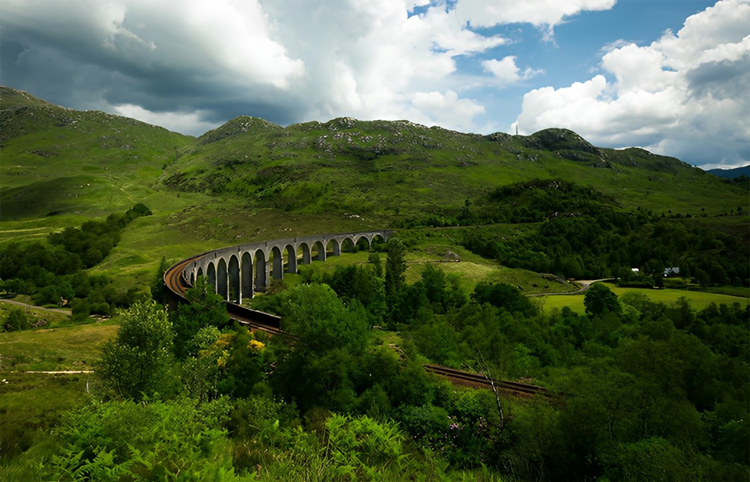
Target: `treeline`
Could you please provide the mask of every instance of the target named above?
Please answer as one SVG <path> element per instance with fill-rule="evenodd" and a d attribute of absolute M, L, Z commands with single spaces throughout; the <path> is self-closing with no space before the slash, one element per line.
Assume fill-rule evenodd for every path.
<path fill-rule="evenodd" d="M 580 279 L 610 277 L 631 279 L 633 267 L 648 277 L 639 280 L 643 283 L 657 284 L 666 268 L 679 267 L 681 277 L 692 278 L 703 286 L 720 285 L 750 286 L 750 255 L 742 239 L 711 230 L 684 219 L 681 215 L 659 216 L 648 210 L 622 211 L 614 198 L 591 188 L 560 180 L 536 180 L 500 187 L 474 202 L 467 200 L 460 212 L 441 212 L 424 217 L 407 219 L 401 223 L 404 228 L 424 226 L 440 227 L 464 226 L 461 245 L 485 257 L 496 259 L 506 266 Z M 490 226 L 496 223 L 533 225 L 533 231 L 520 237 L 507 237 L 502 228 Z"/>
<path fill-rule="evenodd" d="M 750 191 L 750 177 L 744 174 L 735 178 L 723 179 L 724 182 L 730 185 L 738 187 Z M 741 206 L 738 211 L 742 210 Z"/>
<path fill-rule="evenodd" d="M 482 227 L 466 230 L 461 242 L 467 249 L 486 257 L 496 259 L 507 266 L 551 273 L 570 278 L 585 279 L 596 279 L 605 277 L 628 278 L 632 276 L 631 268 L 638 268 L 641 273 L 657 278 L 662 277 L 666 268 L 678 267 L 682 278 L 694 278 L 704 286 L 719 285 L 748 286 L 750 259 L 747 249 L 739 239 L 719 232 L 711 231 L 695 224 L 669 220 L 651 219 L 646 215 L 604 211 L 592 216 L 556 218 L 540 224 L 529 234 L 513 239 L 506 239 L 493 227 Z"/>
<path fill-rule="evenodd" d="M 748 307 L 713 304 L 698 313 L 685 298 L 672 305 L 651 302 L 643 295 L 629 294 L 620 299 L 603 284 L 596 284 L 585 294 L 586 315 L 580 315 L 566 308 L 548 315 L 511 285 L 480 283 L 467 298 L 457 281 L 429 264 L 415 284 L 405 284 L 398 242 L 388 242 L 384 277 L 375 258 L 368 266 L 340 268 L 318 280 L 334 288 L 350 311 L 346 328 L 339 323 L 321 324 L 314 335 L 308 332 L 311 319 L 339 316 L 333 307 L 310 294 L 302 303 L 291 290 L 263 303 L 285 317 L 286 328 L 305 338 L 313 336 L 309 356 L 278 372 L 274 392 L 296 401 L 303 412 L 317 406 L 348 413 L 380 414 L 396 421 L 421 447 L 440 454 L 454 467 L 475 468 L 480 462 L 503 474 L 526 480 L 575 480 L 604 477 L 614 480 L 652 480 L 665 472 L 687 481 L 699 474 L 711 480 L 732 480 L 747 476 L 750 463 L 750 421 L 746 401 L 750 380 L 744 361 L 750 357 L 748 345 L 750 314 Z M 373 286 L 383 286 L 384 324 L 400 329 L 403 353 L 412 361 L 426 356 L 432 362 L 494 375 L 497 379 L 534 380 L 559 392 L 563 403 L 514 404 L 503 399 L 500 410 L 488 391 L 471 408 L 440 392 L 439 383 L 400 378 L 396 368 L 391 376 L 398 384 L 409 383 L 428 395 L 420 400 L 399 398 L 402 388 L 377 375 L 387 363 L 369 364 L 360 344 L 348 352 L 334 334 L 357 339 L 366 322 L 378 319 L 364 307 L 372 298 Z M 309 306 L 301 318 L 294 315 L 300 306 Z M 341 283 L 345 280 L 368 279 L 369 283 Z M 418 369 L 408 363 L 403 372 Z"/>
<path fill-rule="evenodd" d="M 120 240 L 121 232 L 133 219 L 152 214 L 145 205 L 139 203 L 124 213 L 110 215 L 103 221 L 87 221 L 79 228 L 71 227 L 48 235 L 46 242 L 12 242 L 0 250 L 0 290 L 12 295 L 19 294 L 31 295 L 35 303 L 40 305 L 51 304 L 60 305 L 64 299 L 73 309 L 74 318 L 86 318 L 90 313 L 111 314 L 114 306 L 126 306 L 134 300 L 136 289 L 124 293 L 117 290 L 105 275 L 89 275 L 85 270 L 101 262 Z"/>
<path fill-rule="evenodd" d="M 405 229 L 424 227 L 450 227 L 473 226 L 503 223 L 515 224 L 544 222 L 561 217 L 578 217 L 583 216 L 594 217 L 603 211 L 614 211 L 623 212 L 618 201 L 613 197 L 595 189 L 559 179 L 537 179 L 529 181 L 516 183 L 497 188 L 474 200 L 466 199 L 463 206 L 459 208 L 440 208 L 431 214 L 409 217 L 396 222 L 396 227 Z M 690 214 L 669 211 L 658 216 L 651 211 L 639 208 L 629 213 L 639 219 L 645 216 L 648 220 L 665 219 L 688 219 L 694 216 Z M 716 216 L 742 215 L 744 207 L 738 206 Z M 707 217 L 707 213 L 703 212 L 695 217 Z"/>
<path fill-rule="evenodd" d="M 605 285 L 596 285 L 585 295 L 586 315 L 579 315 L 567 308 L 549 315 L 534 314 L 507 305 L 469 304 L 443 315 L 423 313 L 407 330 L 419 351 L 433 361 L 455 367 L 468 367 L 503 378 L 536 380 L 558 391 L 565 402 L 558 404 L 537 403 L 508 408 L 514 419 L 509 425 L 513 434 L 498 455 L 501 466 L 523 480 L 582 480 L 602 477 L 612 480 L 656 480 L 666 472 L 676 480 L 738 480 L 747 477 L 750 460 L 750 426 L 748 422 L 747 398 L 750 382 L 745 362 L 748 356 L 748 308 L 713 304 L 697 313 L 684 298 L 672 306 L 651 302 L 642 295 L 628 294 L 619 300 Z"/>
<path fill-rule="evenodd" d="M 619 205 L 614 198 L 597 190 L 559 179 L 547 180 L 536 180 L 512 184 L 496 188 L 485 196 L 473 201 L 467 199 L 460 211 L 445 210 L 432 215 L 409 218 L 401 222 L 400 228 L 462 226 L 483 225 L 497 223 L 531 223 L 540 222 L 553 217 L 592 215 L 603 209 L 609 210 Z"/>

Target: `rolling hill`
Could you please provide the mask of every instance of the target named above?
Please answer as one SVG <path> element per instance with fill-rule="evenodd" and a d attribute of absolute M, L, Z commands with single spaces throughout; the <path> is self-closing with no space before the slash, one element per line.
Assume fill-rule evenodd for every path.
<path fill-rule="evenodd" d="M 161 175 L 163 165 L 174 158 L 176 150 L 188 144 L 191 138 L 131 119 L 93 111 L 82 112 L 55 106 L 26 93 L 5 87 L 0 88 L 0 183 L 3 187 L 0 193 L 0 216 L 6 221 L 64 214 L 70 215 L 99 216 L 131 206 L 135 200 L 149 195 L 149 189 Z"/>
<path fill-rule="evenodd" d="M 719 180 L 674 158 L 659 156 L 637 148 L 618 150 L 597 148 L 573 132 L 561 129 L 548 129 L 529 136 L 512 136 L 501 133 L 486 135 L 466 134 L 404 121 L 361 121 L 345 118 L 280 127 L 258 118 L 239 117 L 204 135 L 180 150 L 178 158 L 167 167 L 162 184 L 181 191 L 236 196 L 252 200 L 260 206 L 282 210 L 321 213 L 333 210 L 392 216 L 407 213 L 461 209 L 466 199 L 474 199 L 498 186 L 535 179 L 563 179 L 591 187 L 617 198 L 624 207 L 688 213 L 718 212 L 743 203 L 741 190 L 724 187 Z"/>
<path fill-rule="evenodd" d="M 89 216 L 102 215 L 157 195 L 174 198 L 179 193 L 194 193 L 233 198 L 256 208 L 305 213 L 347 212 L 392 217 L 406 214 L 460 209 L 466 200 L 478 198 L 498 186 L 535 179 L 563 179 L 599 190 L 617 199 L 626 208 L 641 207 L 663 212 L 716 213 L 744 203 L 744 193 L 681 161 L 634 148 L 622 150 L 597 148 L 570 130 L 549 129 L 527 136 L 466 134 L 404 121 L 360 121 L 348 118 L 291 125 L 285 128 L 255 117 L 238 117 L 196 139 L 137 121 L 100 112 L 82 112 L 55 106 L 21 91 L 4 87 L 0 89 L 0 183 L 0 208 L 3 222 L 64 214 Z"/>

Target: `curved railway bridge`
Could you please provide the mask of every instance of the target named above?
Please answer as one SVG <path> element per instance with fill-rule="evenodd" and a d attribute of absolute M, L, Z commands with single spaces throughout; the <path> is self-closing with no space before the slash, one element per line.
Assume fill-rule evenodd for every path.
<path fill-rule="evenodd" d="M 185 293 L 194 283 L 198 276 L 205 276 L 209 284 L 226 300 L 228 316 L 254 330 L 261 330 L 274 335 L 292 336 L 280 329 L 281 318 L 275 315 L 241 306 L 242 299 L 252 297 L 252 293 L 266 290 L 269 278 L 282 279 L 284 273 L 296 273 L 298 264 L 310 264 L 313 259 L 325 261 L 328 256 L 338 256 L 341 252 L 359 246 L 369 249 L 374 241 L 386 241 L 392 232 L 388 230 L 356 233 L 326 234 L 245 244 L 202 253 L 183 260 L 170 267 L 164 274 L 164 284 L 176 302 L 186 302 Z M 482 375 L 436 365 L 424 365 L 427 371 L 446 378 L 455 384 L 491 389 L 491 382 Z M 506 381 L 494 381 L 497 387 L 512 394 L 526 396 L 540 395 L 548 399 L 554 396 L 545 387 Z"/>
<path fill-rule="evenodd" d="M 186 282 L 192 285 L 198 276 L 205 276 L 209 284 L 214 286 L 217 293 L 223 296 L 225 300 L 240 304 L 244 298 L 251 298 L 254 292 L 263 291 L 268 287 L 270 279 L 282 279 L 285 272 L 296 275 L 298 264 L 310 264 L 313 259 L 323 261 L 329 256 L 339 256 L 341 252 L 359 247 L 369 250 L 374 241 L 386 241 L 392 231 L 372 231 L 340 234 L 325 234 L 251 243 L 215 250 L 195 257 L 183 267 L 183 276 Z"/>

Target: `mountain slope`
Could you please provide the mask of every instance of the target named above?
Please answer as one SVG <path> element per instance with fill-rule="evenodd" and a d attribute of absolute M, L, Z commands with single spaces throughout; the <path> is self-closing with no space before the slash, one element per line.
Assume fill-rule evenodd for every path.
<path fill-rule="evenodd" d="M 154 198 L 159 203 L 186 204 L 176 200 L 180 192 L 225 196 L 253 207 L 314 214 L 355 213 L 382 216 L 399 216 L 460 210 L 467 201 L 478 200 L 497 187 L 535 179 L 561 179 L 590 187 L 613 197 L 624 208 L 642 207 L 664 212 L 716 214 L 745 203 L 745 192 L 674 158 L 655 155 L 641 149 L 618 150 L 597 148 L 570 130 L 549 129 L 527 136 L 466 134 L 404 121 L 364 121 L 348 118 L 283 126 L 243 115 L 196 139 L 130 119 L 99 112 L 82 112 L 55 106 L 22 92 L 0 86 L 0 184 L 0 213 L 4 221 L 54 215 L 100 216 Z"/>
<path fill-rule="evenodd" d="M 86 212 L 93 215 L 99 215 L 129 207 L 137 199 L 145 196 L 161 175 L 163 164 L 174 159 L 176 150 L 190 142 L 192 138 L 134 120 L 100 112 L 82 112 L 55 106 L 26 93 L 5 87 L 0 87 L 0 183 L 4 187 L 0 193 L 0 210 L 3 220 L 67 213 Z"/>
<path fill-rule="evenodd" d="M 162 182 L 173 189 L 240 196 L 266 207 L 315 213 L 333 210 L 387 215 L 460 208 L 466 199 L 473 199 L 498 186 L 535 179 L 564 179 L 597 189 L 615 197 L 626 207 L 642 207 L 665 212 L 669 210 L 697 214 L 703 211 L 717 212 L 741 202 L 741 191 L 723 186 L 717 178 L 673 158 L 655 155 L 638 148 L 619 150 L 597 148 L 573 132 L 562 129 L 548 129 L 529 136 L 516 136 L 500 133 L 485 136 L 455 132 L 436 127 L 430 128 L 406 121 L 362 121 L 346 118 L 292 125 L 285 128 L 252 117 L 239 117 L 204 135 L 180 151 L 179 158 L 168 167 Z M 717 196 L 718 188 L 724 191 L 721 197 Z"/>

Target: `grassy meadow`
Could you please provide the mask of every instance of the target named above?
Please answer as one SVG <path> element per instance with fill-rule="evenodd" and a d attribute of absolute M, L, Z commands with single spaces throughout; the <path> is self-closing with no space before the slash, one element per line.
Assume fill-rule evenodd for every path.
<path fill-rule="evenodd" d="M 749 297 L 733 296 L 728 294 L 671 289 L 622 288 L 610 283 L 605 283 L 616 295 L 621 296 L 627 293 L 637 293 L 645 296 L 654 302 L 673 303 L 682 297 L 687 298 L 694 309 L 701 310 L 713 303 L 730 305 L 737 302 L 742 306 L 747 306 L 750 302 Z M 585 314 L 584 293 L 573 295 L 556 295 L 544 296 L 542 306 L 546 313 L 554 309 L 561 309 L 566 306 L 580 314 Z"/>
<path fill-rule="evenodd" d="M 118 326 L 111 321 L 83 324 L 71 324 L 55 323 L 43 328 L 0 334 L 0 355 L 2 359 L 0 369 L 3 373 L 33 371 L 89 370 L 93 361 L 97 358 L 104 343 L 116 334 Z"/>

